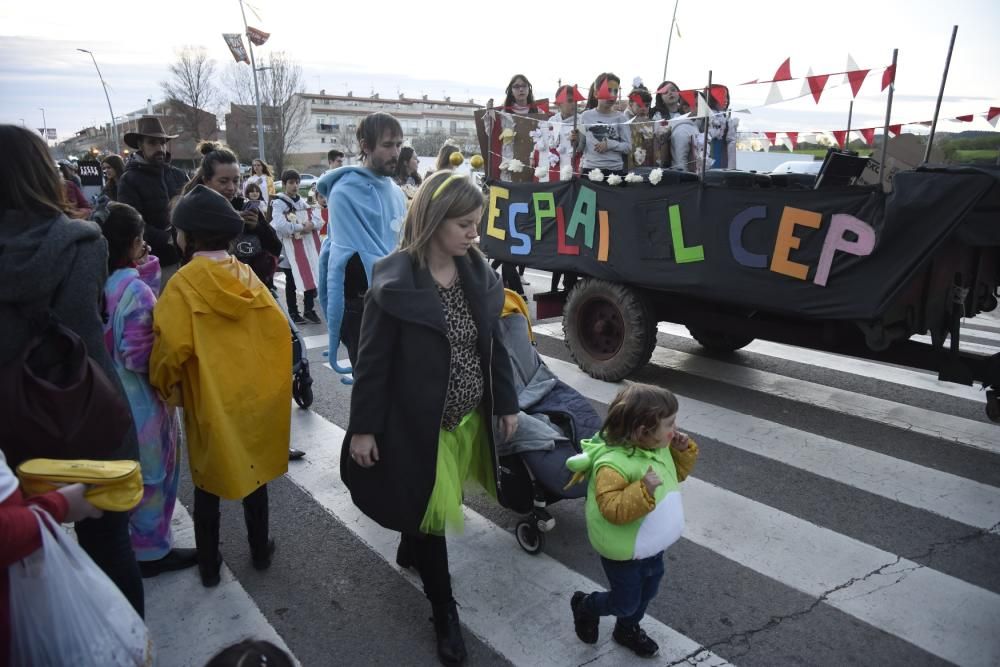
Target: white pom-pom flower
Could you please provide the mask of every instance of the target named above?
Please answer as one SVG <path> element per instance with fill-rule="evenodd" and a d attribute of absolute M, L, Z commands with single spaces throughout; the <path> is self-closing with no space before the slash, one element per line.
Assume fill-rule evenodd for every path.
<path fill-rule="evenodd" d="M 545 165 L 540 165 L 535 168 L 534 172 L 534 176 L 540 179 L 546 176 L 548 170 Z"/>
<path fill-rule="evenodd" d="M 570 181 L 573 177 L 573 169 L 571 164 L 567 164 L 562 166 L 560 170 L 560 181 Z"/>
<path fill-rule="evenodd" d="M 649 175 L 649 182 L 654 185 L 657 185 L 662 179 L 663 174 L 663 170 L 659 168 L 652 170 Z"/>
<path fill-rule="evenodd" d="M 515 158 L 508 161 L 507 166 L 507 170 L 513 173 L 518 173 L 524 170 L 525 164 L 518 159 Z"/>
<path fill-rule="evenodd" d="M 645 180 L 642 176 L 633 172 L 629 172 L 631 173 L 627 174 L 624 180 L 628 183 L 641 183 Z"/>
<path fill-rule="evenodd" d="M 607 178 L 607 184 L 612 186 L 616 186 L 622 184 L 622 177 L 616 174 L 610 174 Z"/>
<path fill-rule="evenodd" d="M 599 169 L 595 168 L 589 171 L 587 175 L 590 180 L 594 182 L 602 182 L 604 179 L 604 173 Z"/>

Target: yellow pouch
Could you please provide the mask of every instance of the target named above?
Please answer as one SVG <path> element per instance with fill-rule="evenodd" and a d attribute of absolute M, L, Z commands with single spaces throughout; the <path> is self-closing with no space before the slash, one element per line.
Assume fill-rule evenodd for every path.
<path fill-rule="evenodd" d="M 75 483 L 82 483 L 89 486 L 84 495 L 94 506 L 107 511 L 129 511 L 139 503 L 143 495 L 143 485 L 139 462 L 132 460 L 100 461 L 96 460 L 60 460 L 39 458 L 23 462 L 17 470 L 23 493 L 27 496 L 39 495 L 54 490 L 60 486 Z"/>

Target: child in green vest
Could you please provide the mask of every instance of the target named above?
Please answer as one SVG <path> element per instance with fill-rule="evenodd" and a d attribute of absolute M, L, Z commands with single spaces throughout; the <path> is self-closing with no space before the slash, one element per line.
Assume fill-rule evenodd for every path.
<path fill-rule="evenodd" d="M 571 601 L 575 630 L 581 641 L 591 644 L 598 642 L 599 617 L 610 615 L 617 617 L 612 639 L 643 657 L 653 657 L 660 647 L 638 626 L 649 603 L 655 597 L 664 571 L 662 552 L 680 537 L 684 521 L 679 484 L 690 472 L 698 455 L 697 445 L 685 434 L 674 430 L 679 405 L 676 398 L 667 388 L 635 383 L 622 390 L 611 403 L 602 430 L 591 439 L 582 441 L 583 453 L 570 458 L 566 466 L 575 473 L 570 485 L 588 477 L 586 518 L 590 542 L 600 555 L 610 588 L 609 592 L 574 592 Z"/>

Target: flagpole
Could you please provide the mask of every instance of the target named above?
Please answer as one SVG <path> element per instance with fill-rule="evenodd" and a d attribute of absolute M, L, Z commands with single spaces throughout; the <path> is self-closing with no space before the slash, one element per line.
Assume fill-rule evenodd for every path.
<path fill-rule="evenodd" d="M 667 70 L 672 39 L 674 33 L 676 20 L 676 14 L 679 2 L 679 0 L 675 0 L 675 3 L 668 37 L 668 41 L 663 72 L 663 76 L 661 80 L 666 80 Z"/>
<path fill-rule="evenodd" d="M 252 45 L 252 41 L 248 37 L 247 41 L 253 77 L 256 108 L 257 127 L 259 148 L 258 154 L 261 162 L 265 162 L 264 141 L 264 131 L 263 127 L 262 114 L 255 61 Z M 239 0 L 244 26 L 244 36 L 248 31 L 243 0 Z"/>
<path fill-rule="evenodd" d="M 887 171 L 886 161 L 887 155 L 887 147 L 889 136 L 889 129 L 894 91 L 894 83 L 898 53 L 898 49 L 894 49 L 892 59 L 892 79 L 889 84 L 886 115 L 883 136 L 883 144 L 880 158 L 879 169 L 880 186 L 884 188 L 885 180 L 885 175 Z"/>
<path fill-rule="evenodd" d="M 958 27 L 956 24 L 953 28 L 940 88 L 936 103 L 932 124 L 928 138 L 923 162 L 927 163 L 930 159 L 933 141 L 935 135 L 939 114 L 941 104 L 945 88 Z"/>
<path fill-rule="evenodd" d="M 705 127 L 704 131 L 702 168 L 701 175 L 703 179 L 707 168 L 707 157 L 709 149 L 708 142 L 708 136 L 711 110 L 706 99 L 706 110 L 707 114 L 704 119 Z M 708 79 L 708 86 L 706 90 L 710 96 L 711 93 L 713 73 L 710 69 Z M 696 99 L 696 114 L 697 112 L 697 97 Z"/>
<path fill-rule="evenodd" d="M 849 150 L 850 136 L 852 120 L 853 112 L 853 98 L 849 105 L 849 112 L 846 131 L 845 136 L 845 141 L 843 150 Z"/>

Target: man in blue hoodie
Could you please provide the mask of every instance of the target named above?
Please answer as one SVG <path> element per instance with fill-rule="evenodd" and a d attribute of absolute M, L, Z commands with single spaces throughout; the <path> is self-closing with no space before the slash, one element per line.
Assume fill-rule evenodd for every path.
<path fill-rule="evenodd" d="M 323 244 L 319 260 L 319 302 L 324 311 L 329 333 L 329 359 L 332 368 L 343 375 L 351 374 L 353 368 L 340 365 L 336 357 L 340 342 L 344 342 L 352 367 L 356 362 L 359 344 L 364 295 L 370 283 L 374 263 L 396 249 L 406 212 L 406 198 L 393 179 L 403 139 L 402 127 L 392 115 L 380 112 L 367 115 L 358 126 L 356 134 L 361 154 L 362 166 L 345 166 L 326 172 L 317 183 L 317 191 L 328 201 L 329 233 Z"/>

